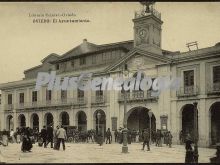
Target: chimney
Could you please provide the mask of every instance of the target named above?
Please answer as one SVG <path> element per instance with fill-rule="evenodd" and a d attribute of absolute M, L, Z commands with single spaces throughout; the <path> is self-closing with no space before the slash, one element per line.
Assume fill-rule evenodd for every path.
<path fill-rule="evenodd" d="M 89 51 L 89 47 L 88 44 L 87 39 L 83 39 L 83 44 L 82 42 L 81 47 L 84 53 Z"/>

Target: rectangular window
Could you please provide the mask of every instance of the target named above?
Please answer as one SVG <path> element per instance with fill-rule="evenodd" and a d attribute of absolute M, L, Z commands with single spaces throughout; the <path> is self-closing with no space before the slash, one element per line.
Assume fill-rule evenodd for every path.
<path fill-rule="evenodd" d="M 111 52 L 107 52 L 106 55 L 106 59 L 107 61 L 111 59 Z"/>
<path fill-rule="evenodd" d="M 194 71 L 192 70 L 188 70 L 190 71 L 184 71 L 184 86 L 188 87 L 189 86 L 194 86 Z"/>
<path fill-rule="evenodd" d="M 96 97 L 98 97 L 101 96 L 99 97 L 103 96 L 103 91 L 101 90 L 97 90 L 96 93 Z"/>
<path fill-rule="evenodd" d="M 32 94 L 32 102 L 37 102 L 37 91 L 33 91 Z"/>
<path fill-rule="evenodd" d="M 83 98 L 84 96 L 84 91 L 83 91 L 79 89 L 78 88 L 78 93 L 77 94 L 78 98 Z"/>
<path fill-rule="evenodd" d="M 59 64 L 56 64 L 56 70 L 59 70 L 60 67 Z"/>
<path fill-rule="evenodd" d="M 24 93 L 20 93 L 19 96 L 19 103 L 22 104 L 24 103 Z"/>
<path fill-rule="evenodd" d="M 216 66 L 214 67 L 213 68 L 213 83 L 220 83 L 220 66 Z"/>
<path fill-rule="evenodd" d="M 106 52 L 102 53 L 102 61 L 105 61 L 106 59 L 106 53 L 104 53 Z"/>
<path fill-rule="evenodd" d="M 46 101 L 51 101 L 52 96 L 51 91 L 52 90 L 46 90 Z"/>
<path fill-rule="evenodd" d="M 71 62 L 71 66 L 74 67 L 75 61 L 73 59 Z"/>
<path fill-rule="evenodd" d="M 96 64 L 96 55 L 93 55 L 92 58 L 92 64 Z"/>
<path fill-rule="evenodd" d="M 116 58 L 116 51 L 112 51 L 112 55 L 111 58 L 114 59 Z"/>
<path fill-rule="evenodd" d="M 86 59 L 87 58 L 83 57 L 81 58 L 80 59 L 80 65 L 85 65 L 86 63 Z"/>
<path fill-rule="evenodd" d="M 8 104 L 12 104 L 12 94 L 8 94 Z"/>
<path fill-rule="evenodd" d="M 67 98 L 67 91 L 65 90 L 61 90 L 61 100 L 66 100 Z"/>

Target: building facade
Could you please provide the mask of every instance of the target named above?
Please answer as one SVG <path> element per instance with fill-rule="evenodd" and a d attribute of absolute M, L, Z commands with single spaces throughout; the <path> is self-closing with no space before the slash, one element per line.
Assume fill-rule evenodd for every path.
<path fill-rule="evenodd" d="M 134 24 L 134 39 L 129 41 L 100 45 L 93 44 L 84 39 L 82 43 L 62 55 L 50 54 L 42 60 L 42 64 L 24 71 L 25 76 L 23 80 L 2 84 L 0 86 L 2 95 L 1 100 L 1 130 L 5 129 L 9 130 L 27 126 L 40 129 L 45 125 L 65 125 L 76 126 L 81 130 L 97 129 L 98 125 L 103 132 L 108 128 L 114 130 L 123 127 L 123 120 L 127 121 L 127 128 L 137 130 L 149 127 L 151 120 L 151 126 L 152 130 L 160 129 L 165 130 L 170 130 L 173 135 L 173 143 L 179 144 L 179 134 L 181 130 L 193 134 L 194 110 L 193 102 L 198 102 L 198 120 L 199 146 L 207 147 L 215 144 L 220 141 L 220 51 L 220 44 L 205 48 L 186 52 L 174 52 L 161 49 L 161 27 L 163 23 L 159 12 L 152 8 L 149 12 L 142 11 L 135 13 Z M 78 77 L 83 73 L 93 73 L 93 77 L 111 78 L 115 79 L 119 77 L 136 77 L 138 70 L 142 72 L 144 76 L 148 76 L 154 79 L 160 76 L 165 76 L 170 75 L 170 82 L 172 77 L 181 77 L 181 87 L 177 90 L 168 89 L 161 92 L 159 96 L 152 95 L 152 89 L 145 91 L 132 91 L 126 92 L 114 90 L 83 91 L 79 90 L 47 90 L 47 86 L 42 87 L 39 91 L 34 91 L 38 72 L 49 72 L 56 71 L 56 74 L 62 77 Z M 126 99 L 126 114 L 124 117 L 124 99 Z M 150 110 L 153 114 L 150 121 L 148 113 Z M 101 115 L 100 119 L 97 117 L 98 111 Z"/>

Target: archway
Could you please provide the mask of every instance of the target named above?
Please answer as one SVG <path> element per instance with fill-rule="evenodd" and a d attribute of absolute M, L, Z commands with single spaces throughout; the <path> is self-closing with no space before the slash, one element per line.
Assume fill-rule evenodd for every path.
<path fill-rule="evenodd" d="M 133 108 L 129 111 L 128 112 L 126 117 L 127 121 L 127 128 L 131 130 L 142 131 L 143 129 L 150 128 L 150 120 L 148 112 L 150 110 L 144 107 L 136 107 L 134 108 Z M 151 119 L 151 131 L 156 131 L 156 119 L 154 115 L 155 114 L 152 114 Z"/>
<path fill-rule="evenodd" d="M 13 117 L 12 115 L 8 115 L 6 119 L 6 130 L 10 130 L 13 129 L 14 126 Z"/>
<path fill-rule="evenodd" d="M 65 112 L 61 112 L 60 117 L 60 121 L 61 125 L 65 127 L 68 126 L 69 126 L 69 114 L 68 113 L 64 111 Z"/>
<path fill-rule="evenodd" d="M 21 114 L 20 116 L 19 114 L 18 121 L 18 126 L 21 128 L 26 127 L 26 119 L 24 115 L 25 114 Z"/>
<path fill-rule="evenodd" d="M 102 110 L 96 110 L 93 117 L 94 117 L 96 133 L 98 133 L 98 129 L 102 134 L 104 137 L 106 130 L 106 116 L 104 111 Z M 100 114 L 100 118 L 98 118 L 98 114 L 97 116 L 98 112 Z"/>
<path fill-rule="evenodd" d="M 213 104 L 212 105 L 210 109 L 210 113 L 211 127 L 211 145 L 216 145 L 216 143 L 220 143 L 220 102 L 216 102 Z"/>
<path fill-rule="evenodd" d="M 182 133 L 184 137 L 189 133 L 193 139 L 194 137 L 194 105 L 192 104 L 187 104 L 183 106 L 182 111 Z"/>
<path fill-rule="evenodd" d="M 85 112 L 81 111 L 77 113 L 78 123 L 77 122 L 78 126 L 78 130 L 81 131 L 86 131 L 87 129 L 87 117 Z"/>
<path fill-rule="evenodd" d="M 47 127 L 53 125 L 53 115 L 50 113 L 46 113 L 44 119 L 44 123 L 46 124 L 43 124 Z"/>
<path fill-rule="evenodd" d="M 39 118 L 37 114 L 35 113 L 31 115 L 31 122 L 30 122 L 32 130 L 33 129 L 38 129 L 39 131 Z"/>

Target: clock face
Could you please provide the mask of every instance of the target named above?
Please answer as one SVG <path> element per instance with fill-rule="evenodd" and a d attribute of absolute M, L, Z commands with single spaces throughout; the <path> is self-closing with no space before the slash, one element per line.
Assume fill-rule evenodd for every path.
<path fill-rule="evenodd" d="M 134 65 L 138 67 L 138 68 L 143 65 L 143 59 L 139 57 L 136 57 L 134 60 Z"/>
<path fill-rule="evenodd" d="M 144 39 L 148 37 L 148 31 L 145 29 L 140 29 L 139 32 L 139 37 L 142 39 Z"/>

